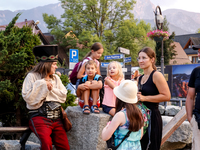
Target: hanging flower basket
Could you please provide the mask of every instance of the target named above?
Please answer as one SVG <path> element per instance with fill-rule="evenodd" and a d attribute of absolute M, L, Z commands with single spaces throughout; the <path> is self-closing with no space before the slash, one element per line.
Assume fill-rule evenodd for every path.
<path fill-rule="evenodd" d="M 147 33 L 147 35 L 151 40 L 160 41 L 164 40 L 169 39 L 169 32 L 160 30 L 153 30 L 155 31 L 151 31 Z"/>
<path fill-rule="evenodd" d="M 160 37 L 156 37 L 152 38 L 155 40 L 153 41 L 158 41 L 159 42 L 163 40 L 163 37 L 161 35 Z"/>

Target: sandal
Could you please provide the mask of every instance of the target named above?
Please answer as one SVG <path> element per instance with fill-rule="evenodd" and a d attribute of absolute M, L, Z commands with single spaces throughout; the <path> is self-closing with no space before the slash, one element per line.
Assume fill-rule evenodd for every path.
<path fill-rule="evenodd" d="M 84 105 L 82 110 L 83 114 L 85 114 L 89 115 L 90 113 L 90 112 L 89 105 Z M 87 109 L 89 112 L 85 112 Z M 88 108 L 85 108 L 86 107 Z"/>
<path fill-rule="evenodd" d="M 91 108 L 91 112 L 94 113 L 99 114 L 100 112 L 100 110 L 99 110 L 97 105 L 92 105 Z M 98 111 L 98 112 L 97 113 L 97 111 Z"/>

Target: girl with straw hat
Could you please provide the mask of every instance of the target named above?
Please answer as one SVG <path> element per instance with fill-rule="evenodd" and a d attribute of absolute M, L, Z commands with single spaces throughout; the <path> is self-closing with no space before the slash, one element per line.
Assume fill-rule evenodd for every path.
<path fill-rule="evenodd" d="M 116 103 L 116 113 L 113 118 L 111 122 L 107 124 L 107 126 L 103 129 L 102 134 L 102 138 L 105 142 L 106 141 L 111 138 L 114 132 L 115 138 L 115 146 L 118 145 L 129 131 L 132 131 L 128 137 L 123 141 L 117 149 L 120 150 L 125 150 L 129 149 L 134 150 L 141 150 L 140 140 L 143 134 L 143 126 L 144 122 L 142 114 L 138 107 L 136 105 L 137 101 L 137 93 L 138 89 L 136 84 L 133 81 L 129 80 L 125 80 L 118 86 L 113 89 L 113 91 L 117 98 Z"/>

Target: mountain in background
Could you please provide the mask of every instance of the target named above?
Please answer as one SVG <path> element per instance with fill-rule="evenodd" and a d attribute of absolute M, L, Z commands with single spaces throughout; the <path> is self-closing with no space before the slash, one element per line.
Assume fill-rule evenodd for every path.
<path fill-rule="evenodd" d="M 8 24 L 17 13 L 22 12 L 22 14 L 17 21 L 17 22 L 21 22 L 26 20 L 25 19 L 29 20 L 33 20 L 35 21 L 39 20 L 41 22 L 37 25 L 41 30 L 44 33 L 48 32 L 47 26 L 43 20 L 43 16 L 42 15 L 43 13 L 47 13 L 49 15 L 53 14 L 56 18 L 61 18 L 61 16 L 64 12 L 64 10 L 61 6 L 61 2 L 56 4 L 51 4 L 34 8 L 33 9 L 25 10 L 18 10 L 13 12 L 8 10 L 0 10 L 0 26 Z M 200 29 L 200 13 L 189 12 L 184 10 L 176 9 L 167 9 L 169 10 L 162 11 L 163 16 L 166 16 L 167 20 L 169 23 L 169 27 L 170 33 L 174 31 L 176 35 L 180 35 L 187 34 L 196 33 L 198 29 L 199 27 Z M 149 0 L 135 0 L 137 1 L 134 7 L 133 14 L 134 12 L 134 18 L 140 20 L 144 20 L 147 22 L 145 23 L 150 23 L 153 28 L 155 25 L 154 19 L 155 17 L 154 13 L 156 6 Z"/>
<path fill-rule="evenodd" d="M 61 18 L 61 16 L 64 12 L 64 10 L 61 6 L 61 3 L 56 3 L 58 4 L 51 4 L 34 8 L 33 9 L 23 10 L 18 10 L 13 12 L 9 10 L 0 10 L 0 26 L 8 24 L 17 13 L 22 13 L 17 21 L 18 22 L 22 22 L 26 20 L 24 19 L 30 20 L 34 20 L 36 22 L 38 20 L 41 22 L 38 25 L 38 26 L 43 33 L 44 33 L 48 32 L 47 25 L 43 20 L 43 16 L 41 15 L 44 13 L 48 13 L 46 14 L 50 15 L 54 14 L 53 15 L 58 18 Z"/>

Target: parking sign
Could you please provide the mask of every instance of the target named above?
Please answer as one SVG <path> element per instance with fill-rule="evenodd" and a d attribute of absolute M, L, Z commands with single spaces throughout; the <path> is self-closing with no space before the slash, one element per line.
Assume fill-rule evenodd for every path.
<path fill-rule="evenodd" d="M 70 49 L 70 62 L 74 63 L 78 63 L 78 58 L 79 54 L 78 53 L 78 49 Z"/>

